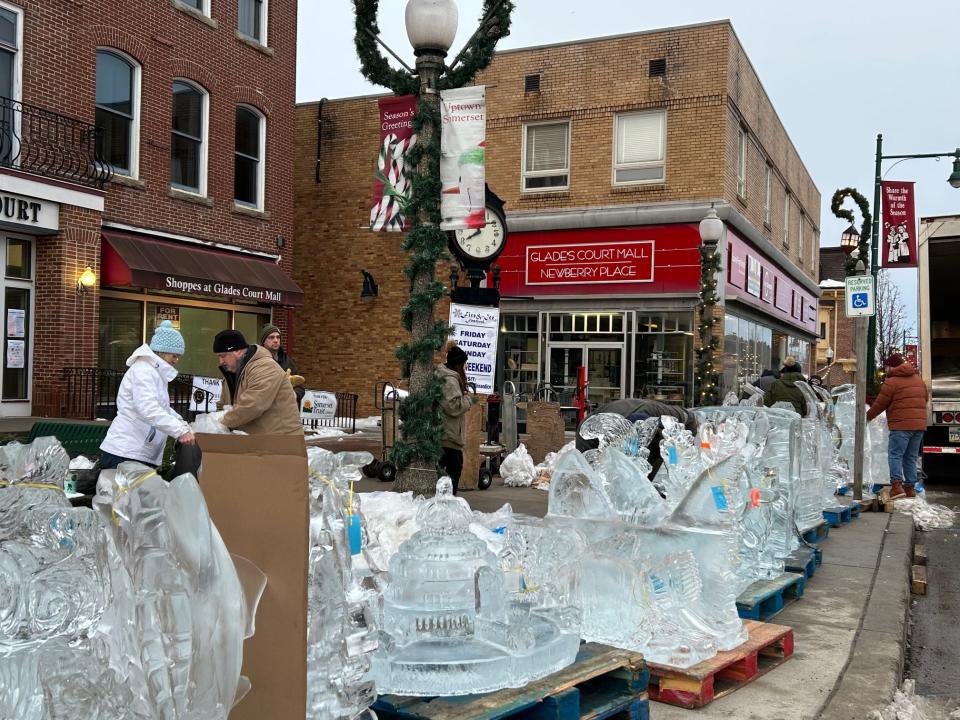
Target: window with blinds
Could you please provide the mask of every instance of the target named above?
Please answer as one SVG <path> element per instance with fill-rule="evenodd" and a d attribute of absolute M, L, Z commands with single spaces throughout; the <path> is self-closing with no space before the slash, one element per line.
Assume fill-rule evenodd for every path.
<path fill-rule="evenodd" d="M 615 115 L 615 129 L 614 184 L 626 184 L 656 182 L 663 182 L 665 175 L 665 111 L 637 113 L 623 113 Z"/>
<path fill-rule="evenodd" d="M 569 185 L 569 147 L 570 125 L 567 121 L 558 123 L 526 125 L 524 131 L 523 172 L 523 190 L 534 191 L 566 189 Z"/>

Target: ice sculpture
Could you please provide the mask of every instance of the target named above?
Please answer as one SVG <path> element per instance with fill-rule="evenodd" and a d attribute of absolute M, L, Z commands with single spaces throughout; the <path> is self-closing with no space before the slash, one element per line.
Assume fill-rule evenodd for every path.
<path fill-rule="evenodd" d="M 591 464 L 600 457 L 600 453 L 607 447 L 616 447 L 629 457 L 637 458 L 638 462 L 647 464 L 647 470 L 649 474 L 649 445 L 660 426 L 660 418 L 652 417 L 632 422 L 617 413 L 597 413 L 584 420 L 578 431 L 581 437 L 587 440 L 598 440 L 597 450 L 588 450 L 584 455 Z"/>
<path fill-rule="evenodd" d="M 250 689 L 249 681 L 240 675 L 244 640 L 252 631 L 252 614 L 266 579 L 253 589 L 251 605 L 247 601 L 237 569 L 207 511 L 201 490 L 192 475 L 181 475 L 168 484 L 152 469 L 137 462 L 125 462 L 113 473 L 102 473 L 95 502 L 109 528 L 120 560 L 136 589 L 130 613 L 147 682 L 146 692 L 150 705 L 161 720 L 225 720 L 232 706 Z"/>
<path fill-rule="evenodd" d="M 321 448 L 309 448 L 308 452 L 311 504 L 308 604 L 307 707 L 309 717 L 337 720 L 356 717 L 376 700 L 375 686 L 367 677 L 372 653 L 377 647 L 377 632 L 374 620 L 375 592 L 363 586 L 353 561 L 360 548 L 351 553 L 351 532 L 355 546 L 360 535 L 360 500 L 353 492 L 352 483 L 361 478 L 360 468 L 372 461 L 372 455 L 365 452 L 332 453 Z"/>
<path fill-rule="evenodd" d="M 890 479 L 888 457 L 889 432 L 886 415 L 884 412 L 867 423 L 865 437 L 869 437 L 869 446 L 865 445 L 866 456 L 864 466 L 864 486 L 871 488 L 876 485 L 890 485 Z M 866 408 L 862 411 L 866 414 Z"/>
<path fill-rule="evenodd" d="M 390 581 L 383 594 L 381 643 L 373 659 L 372 676 L 379 692 L 412 695 L 457 695 L 488 692 L 508 687 L 518 687 L 563 668 L 575 659 L 580 638 L 566 630 L 556 608 L 534 607 L 519 594 L 508 595 L 497 559 L 480 539 L 470 532 L 471 513 L 464 499 L 452 497 L 452 482 L 445 476 L 438 481 L 435 497 L 424 503 L 417 513 L 418 532 L 403 544 L 390 563 Z"/>
<path fill-rule="evenodd" d="M 583 613 L 581 637 L 644 653 L 649 661 L 687 667 L 712 656 L 718 648 L 729 649 L 742 643 L 746 636 L 736 610 L 736 581 L 732 571 L 736 550 L 736 534 L 726 488 L 735 485 L 742 472 L 743 459 L 735 455 L 702 472 L 672 511 L 631 460 L 613 446 L 603 449 L 601 473 L 575 451 L 565 453 L 559 461 L 551 483 L 547 523 L 580 534 L 588 541 L 580 562 L 579 603 Z"/>
<path fill-rule="evenodd" d="M 797 382 L 796 386 L 804 396 L 808 410 L 807 416 L 811 421 L 815 420 L 815 439 L 817 443 L 817 458 L 819 473 L 818 493 L 821 505 L 821 510 L 836 506 L 837 477 L 832 470 L 834 459 L 834 449 L 833 436 L 830 429 L 833 414 L 832 403 L 828 396 L 828 402 L 824 402 L 820 395 L 806 382 Z"/>

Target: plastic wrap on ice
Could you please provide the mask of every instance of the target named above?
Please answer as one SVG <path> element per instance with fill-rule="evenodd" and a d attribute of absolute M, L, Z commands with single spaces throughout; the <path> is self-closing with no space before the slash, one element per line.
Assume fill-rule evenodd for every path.
<path fill-rule="evenodd" d="M 505 486 L 524 487 L 532 485 L 536 476 L 536 469 L 532 458 L 522 442 L 517 448 L 503 459 L 499 471 Z"/>

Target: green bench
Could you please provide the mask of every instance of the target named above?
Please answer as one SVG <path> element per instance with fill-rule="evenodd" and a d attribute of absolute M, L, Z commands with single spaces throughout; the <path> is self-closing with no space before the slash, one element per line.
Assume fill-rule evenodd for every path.
<path fill-rule="evenodd" d="M 45 421 L 39 421 L 33 424 L 28 439 L 29 443 L 39 437 L 55 436 L 72 457 L 78 454 L 83 454 L 89 456 L 97 456 L 100 452 L 100 445 L 105 438 L 109 427 L 109 423 L 76 423 Z"/>

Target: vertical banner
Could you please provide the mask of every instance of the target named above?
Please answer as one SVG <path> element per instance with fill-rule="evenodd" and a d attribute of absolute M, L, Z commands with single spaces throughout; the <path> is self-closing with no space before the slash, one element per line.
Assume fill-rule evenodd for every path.
<path fill-rule="evenodd" d="M 418 138 L 413 131 L 413 121 L 416 110 L 417 97 L 413 95 L 379 98 L 378 103 L 379 111 L 380 145 L 375 179 L 372 192 L 372 207 L 370 217 L 370 230 L 377 232 L 391 231 L 402 232 L 409 227 L 410 221 L 405 212 L 411 189 L 410 182 L 405 164 L 407 156 Z"/>
<path fill-rule="evenodd" d="M 882 198 L 881 267 L 918 267 L 914 192 L 914 182 L 882 181 L 881 186 Z"/>
<path fill-rule="evenodd" d="M 493 307 L 474 306 L 450 303 L 450 324 L 452 328 L 451 338 L 468 356 L 465 370 L 468 381 L 474 383 L 478 394 L 491 394 L 495 392 L 495 377 L 497 342 L 499 327 L 499 308 Z"/>
<path fill-rule="evenodd" d="M 911 363 L 918 372 L 920 371 L 919 358 L 919 348 L 917 344 L 906 344 L 904 347 L 904 356 L 907 361 Z"/>
<path fill-rule="evenodd" d="M 486 120 L 485 89 L 482 85 L 441 91 L 441 230 L 475 229 L 485 227 L 485 124 Z"/>

